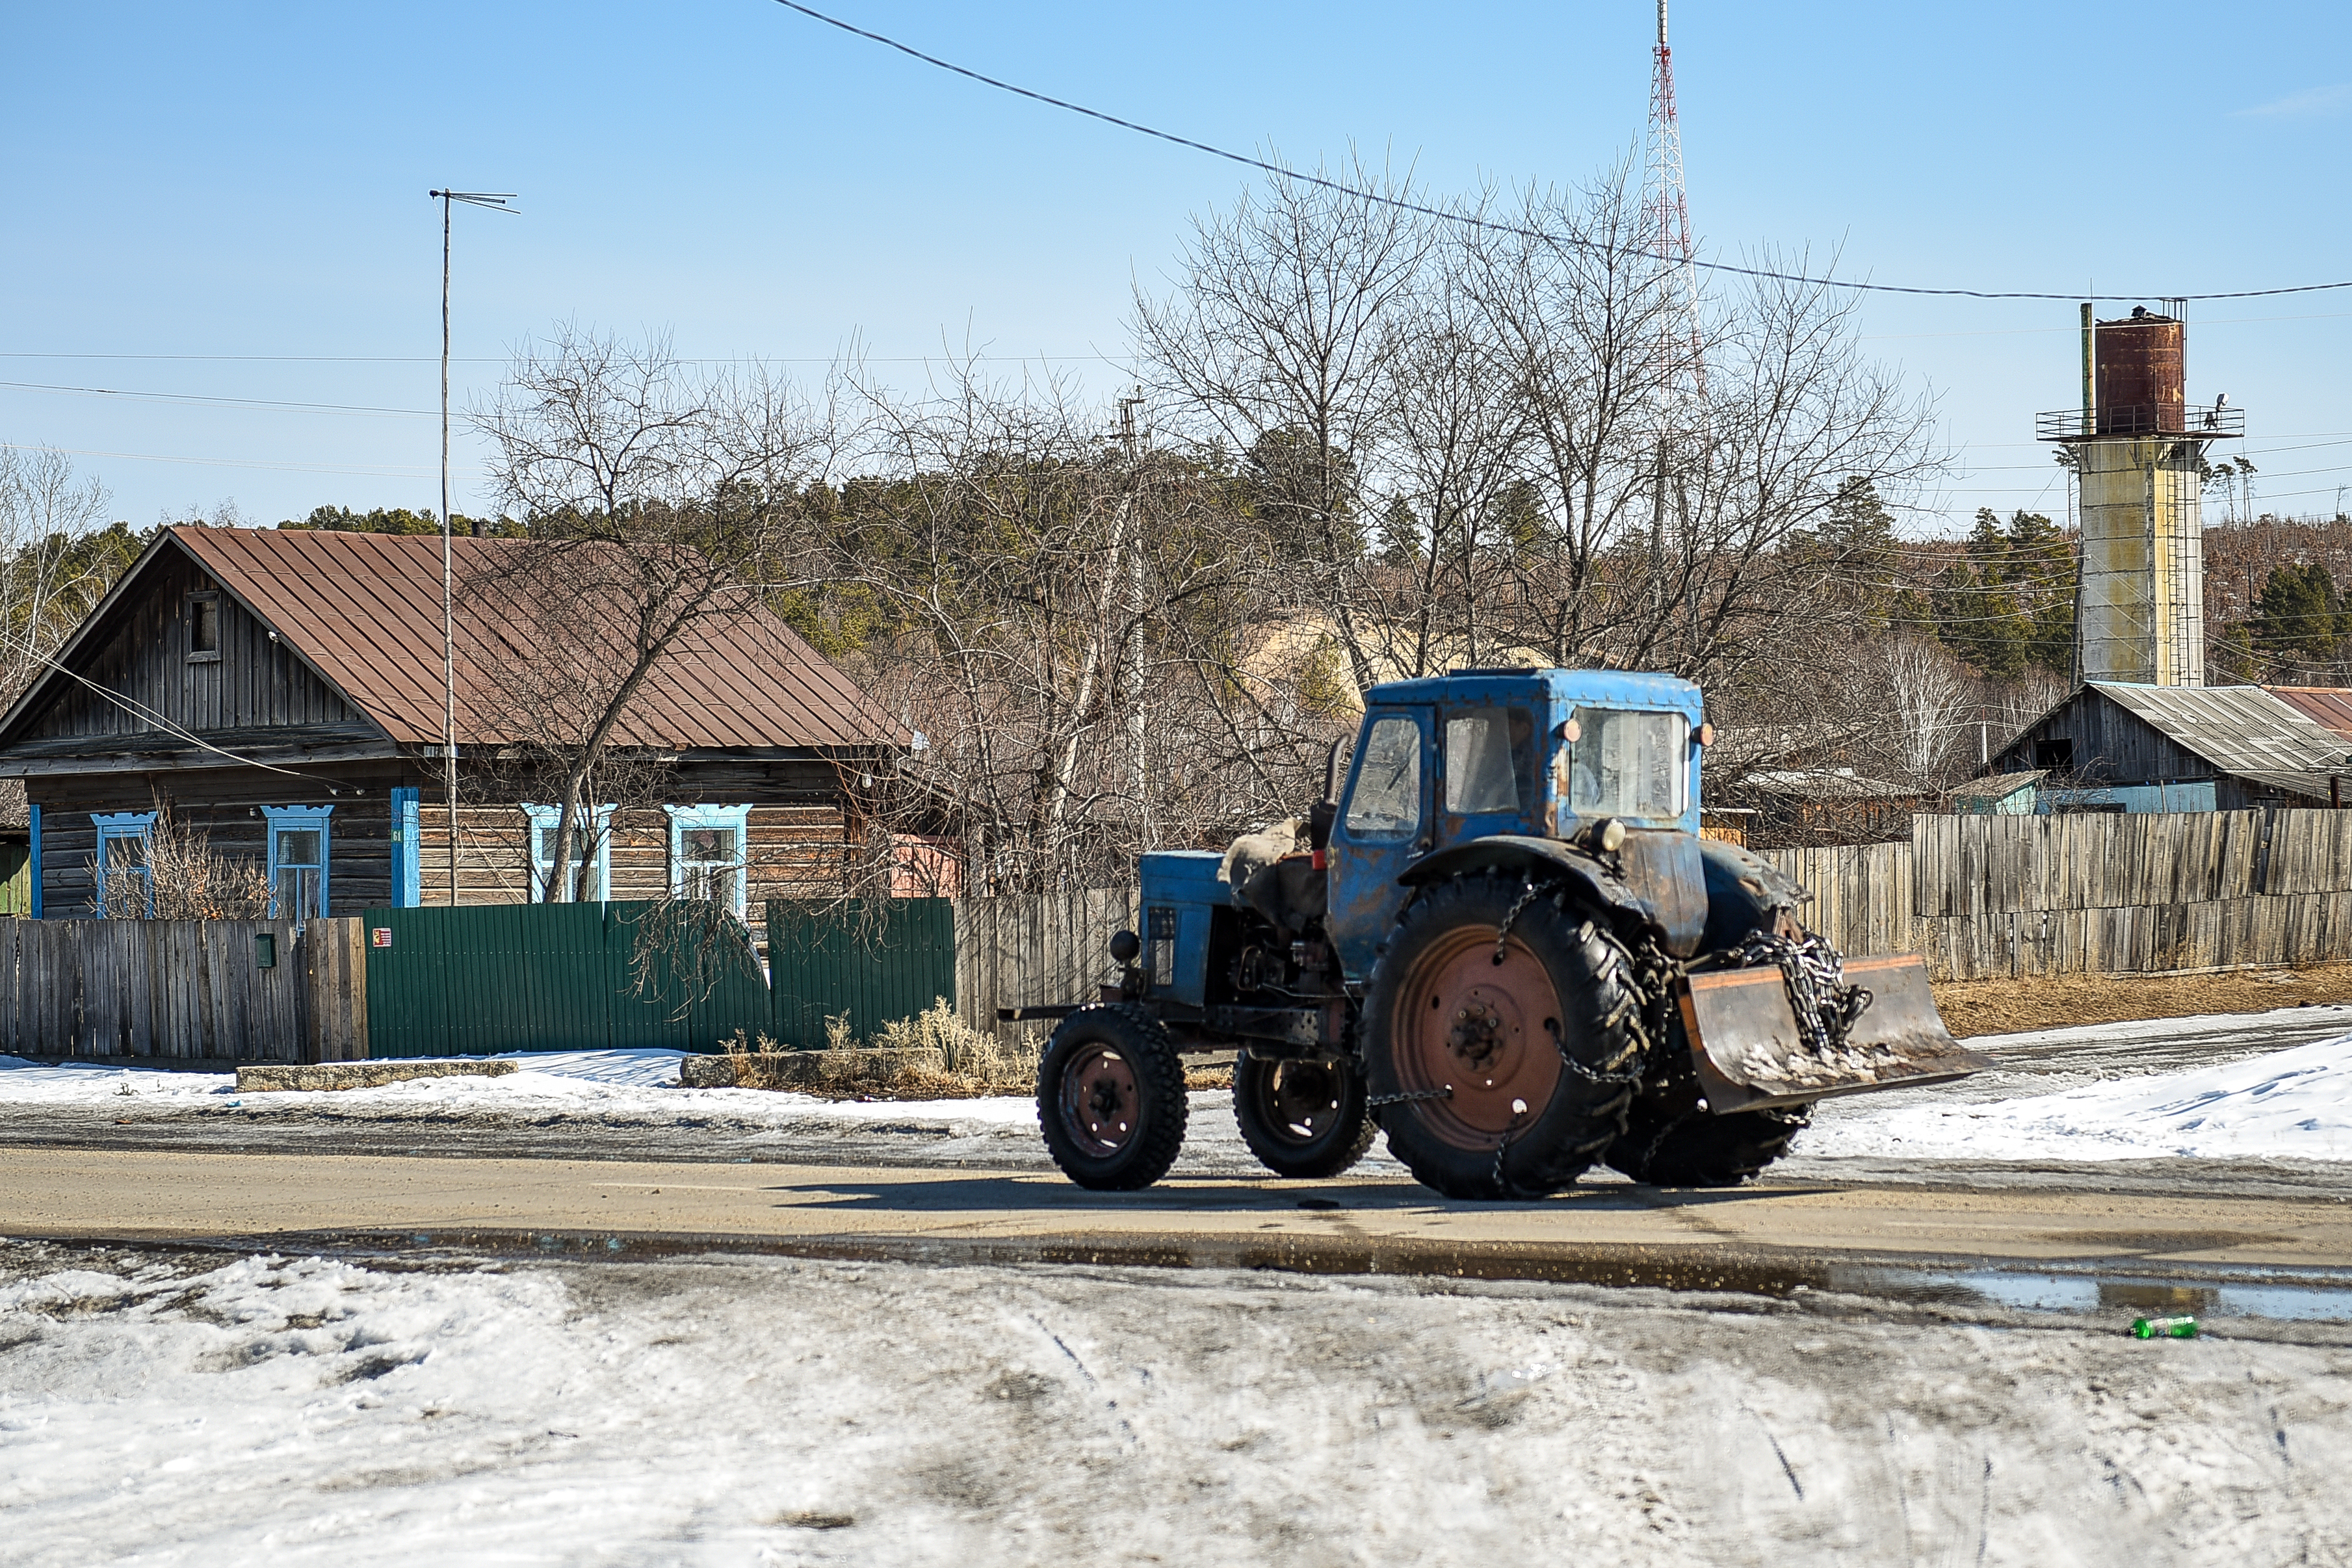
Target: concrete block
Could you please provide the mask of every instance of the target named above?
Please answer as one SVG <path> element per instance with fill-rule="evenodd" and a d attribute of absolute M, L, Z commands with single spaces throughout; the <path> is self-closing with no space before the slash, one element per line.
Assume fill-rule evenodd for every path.
<path fill-rule="evenodd" d="M 938 1054 L 929 1051 L 850 1048 L 687 1056 L 681 1060 L 680 1086 L 698 1088 L 743 1088 L 823 1092 L 836 1089 L 856 1089 L 895 1081 L 904 1070 L 938 1075 L 941 1068 Z"/>
<path fill-rule="evenodd" d="M 404 1080 L 454 1076 L 495 1077 L 509 1075 L 518 1069 L 515 1061 L 474 1058 L 382 1060 L 294 1065 L 240 1066 L 236 1070 L 237 1091 L 333 1090 L 383 1086 Z"/>

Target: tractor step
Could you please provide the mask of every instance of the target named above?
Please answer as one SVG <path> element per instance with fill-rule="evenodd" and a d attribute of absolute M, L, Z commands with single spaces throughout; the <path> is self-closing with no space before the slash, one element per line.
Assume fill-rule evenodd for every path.
<path fill-rule="evenodd" d="M 1819 1052 L 1802 1037 L 1780 969 L 1771 965 L 1688 975 L 1679 996 L 1682 1015 L 1709 1110 L 1717 1114 L 1804 1103 L 1829 1097 L 1930 1084 L 1961 1078 L 1990 1066 L 1989 1058 L 1964 1047 L 1949 1034 L 1936 1009 L 1925 963 L 1914 953 L 1848 959 L 1843 966 L 1846 982 L 1869 991 L 1873 998 L 1841 1047 Z"/>

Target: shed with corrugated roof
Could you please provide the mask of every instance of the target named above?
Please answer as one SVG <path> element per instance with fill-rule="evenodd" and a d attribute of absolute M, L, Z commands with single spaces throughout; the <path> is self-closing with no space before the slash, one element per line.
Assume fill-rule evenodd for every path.
<path fill-rule="evenodd" d="M 2039 771 L 2048 775 L 2036 788 L 2036 808 L 2040 811 L 2141 812 L 2238 810 L 2265 805 L 2325 804 L 2331 796 L 2331 775 L 2345 770 L 2352 741 L 2280 693 L 2259 686 L 2178 687 L 2095 681 L 2083 686 L 2021 731 L 1991 760 L 1994 772 Z"/>

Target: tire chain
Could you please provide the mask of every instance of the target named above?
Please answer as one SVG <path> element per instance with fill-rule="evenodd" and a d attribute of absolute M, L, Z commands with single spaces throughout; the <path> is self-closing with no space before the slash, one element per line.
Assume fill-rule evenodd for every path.
<path fill-rule="evenodd" d="M 1452 1098 L 1454 1089 L 1449 1085 L 1434 1090 L 1403 1091 L 1391 1095 L 1368 1097 L 1366 1103 L 1367 1110 L 1396 1104 L 1427 1100 L 1448 1100 Z"/>
<path fill-rule="evenodd" d="M 1651 1040 L 1640 1016 L 1645 990 L 1638 974 L 1632 977 L 1634 994 L 1627 998 L 1601 1022 L 1605 1030 L 1629 1023 L 1636 1047 L 1632 1070 L 1608 1073 L 1590 1068 L 1573 1058 L 1567 1047 L 1564 1033 L 1555 1033 L 1555 1044 L 1562 1063 L 1572 1072 L 1589 1081 L 1608 1084 L 1638 1083 L 1643 1076 L 1645 1060 L 1652 1055 Z M 1633 954 L 1619 942 L 1588 918 L 1577 930 L 1578 940 L 1588 943 L 1599 940 L 1609 954 L 1597 977 L 1605 979 L 1616 973 Z M 1565 890 L 1555 893 L 1555 907 L 1566 908 Z"/>
<path fill-rule="evenodd" d="M 1499 965 L 1504 960 L 1506 944 L 1510 929 L 1520 912 L 1538 896 L 1540 890 L 1531 879 L 1526 882 L 1521 895 L 1506 914 L 1498 928 L 1495 952 L 1495 962 Z"/>

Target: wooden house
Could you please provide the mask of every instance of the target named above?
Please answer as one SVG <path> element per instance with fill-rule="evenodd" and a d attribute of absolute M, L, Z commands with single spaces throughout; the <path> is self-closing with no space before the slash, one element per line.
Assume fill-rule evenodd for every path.
<path fill-rule="evenodd" d="M 476 904 L 539 898 L 552 846 L 553 806 L 511 795 L 520 731 L 495 662 L 531 657 L 528 605 L 493 611 L 460 599 L 455 667 L 459 808 L 454 825 L 445 804 L 442 543 L 438 537 L 179 527 L 164 530 L 57 654 L 54 663 L 0 719 L 0 778 L 21 778 L 26 790 L 31 914 L 60 919 L 97 914 L 94 873 L 135 864 L 159 805 L 209 834 L 212 848 L 265 871 L 280 919 L 453 901 Z M 645 763 L 659 797 L 598 806 L 589 896 L 621 900 L 690 890 L 747 910 L 764 900 L 839 890 L 850 846 L 865 831 L 855 805 L 859 779 L 893 763 L 912 737 L 785 626 L 747 596 L 741 607 L 694 626 L 656 665 L 623 712 L 615 745 Z M 459 538 L 452 542 L 460 574 L 495 568 L 520 542 Z"/>
<path fill-rule="evenodd" d="M 1991 758 L 1994 772 L 2041 771 L 2049 776 L 2037 787 L 2036 810 L 2043 813 L 2228 811 L 2267 805 L 2313 805 L 2330 798 L 2329 769 L 2343 764 L 2352 742 L 2277 692 L 2260 687 L 2174 687 L 2094 681 L 2081 688 L 2027 727 Z"/>

